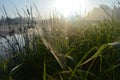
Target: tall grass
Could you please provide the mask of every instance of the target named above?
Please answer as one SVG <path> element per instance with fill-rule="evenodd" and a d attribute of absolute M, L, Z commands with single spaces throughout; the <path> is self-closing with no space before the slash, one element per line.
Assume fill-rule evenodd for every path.
<path fill-rule="evenodd" d="M 36 26 L 35 24 L 34 26 L 33 19 L 32 8 L 31 6 L 25 10 L 23 10 L 26 15 L 28 20 L 27 29 L 24 29 L 26 30 L 20 32 L 20 37 L 18 38 L 15 33 L 10 34 L 10 35 L 9 39 L 7 36 L 1 35 L 2 38 L 6 41 L 7 47 L 3 46 L 4 50 L 8 53 L 6 58 L 5 59 L 1 58 L 0 65 L 0 79 L 3 80 L 57 80 L 106 80 L 104 79 L 113 80 L 118 80 L 120 79 L 119 75 L 120 73 L 119 71 L 120 67 L 120 58 L 119 60 L 120 54 L 119 55 L 120 49 L 120 32 L 119 34 L 120 28 L 119 29 L 120 23 L 120 21 L 112 18 L 111 16 L 111 19 L 94 22 L 89 21 L 80 19 L 81 17 L 79 16 L 75 17 L 70 20 L 68 20 L 61 16 L 60 17 L 56 16 L 58 14 L 52 16 L 48 19 L 42 19 L 40 16 L 40 19 Z M 5 8 L 3 7 L 5 14 L 7 15 Z M 23 28 L 27 25 L 25 25 L 21 24 Z M 35 6 L 37 10 L 38 10 L 36 6 Z"/>

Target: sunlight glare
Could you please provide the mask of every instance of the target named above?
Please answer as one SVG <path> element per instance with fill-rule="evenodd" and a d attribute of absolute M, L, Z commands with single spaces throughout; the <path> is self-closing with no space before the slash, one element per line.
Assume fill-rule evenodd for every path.
<path fill-rule="evenodd" d="M 85 12 L 86 6 L 85 8 L 86 2 L 83 0 L 59 0 L 54 4 L 56 5 L 54 5 L 57 10 L 58 10 L 66 17 L 73 15 L 75 14 L 73 13 L 79 13 L 84 14 Z"/>

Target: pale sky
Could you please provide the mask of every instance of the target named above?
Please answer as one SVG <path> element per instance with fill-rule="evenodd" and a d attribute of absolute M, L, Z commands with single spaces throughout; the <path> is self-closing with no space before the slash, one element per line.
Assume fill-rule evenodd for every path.
<path fill-rule="evenodd" d="M 0 16 L 4 14 L 3 13 L 2 5 L 4 5 L 8 14 L 8 16 L 14 17 L 15 15 L 16 17 L 16 11 L 14 6 L 14 4 L 22 15 L 23 11 L 22 9 L 27 9 L 25 8 L 30 6 L 28 5 L 32 5 L 32 7 L 34 2 L 35 4 L 39 9 L 40 14 L 41 12 L 41 15 L 47 16 L 49 13 L 49 12 L 54 10 L 55 9 L 56 9 L 55 5 L 60 5 L 64 8 L 65 6 L 64 5 L 67 5 L 69 4 L 69 7 L 70 5 L 73 6 L 73 5 L 68 3 L 70 3 L 71 0 L 64 0 L 65 2 L 63 6 L 63 4 L 61 2 L 61 0 L 0 0 Z M 114 6 L 112 5 L 118 1 L 120 0 L 74 0 L 74 1 L 78 1 L 82 2 L 84 1 L 84 4 L 83 5 L 86 10 L 89 11 L 94 7 L 95 7 L 101 4 L 105 4 L 110 6 Z M 63 12 L 65 11 L 63 8 Z M 33 9 L 35 9 L 34 6 Z M 59 4 L 60 2 L 61 4 Z"/>

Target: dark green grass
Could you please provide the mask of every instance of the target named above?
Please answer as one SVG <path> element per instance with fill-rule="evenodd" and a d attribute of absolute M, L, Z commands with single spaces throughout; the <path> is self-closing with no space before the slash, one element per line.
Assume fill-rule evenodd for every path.
<path fill-rule="evenodd" d="M 23 36 L 25 43 L 24 47 L 22 48 L 21 48 L 15 35 L 13 33 L 13 38 L 12 40 L 17 44 L 14 44 L 10 43 L 9 39 L 6 38 L 6 36 L 0 36 L 3 38 L 7 40 L 10 49 L 9 54 L 9 55 L 6 59 L 2 59 L 0 62 L 0 80 L 107 80 L 120 80 L 120 75 L 119 77 L 120 71 L 120 41 L 120 21 L 118 20 L 112 19 L 112 17 L 108 20 L 104 20 L 96 22 L 90 22 L 85 20 L 81 21 L 78 17 L 73 20 L 66 20 L 65 18 L 61 17 L 56 17 L 54 16 L 49 19 L 43 20 L 40 17 L 41 21 L 37 25 L 33 26 L 31 21 L 28 25 L 28 26 L 32 26 L 33 32 L 34 33 L 30 34 L 26 31 Z M 30 16 L 31 15 L 29 9 L 28 8 L 26 14 L 29 15 L 30 19 L 32 19 Z M 14 47 L 18 47 L 17 49 Z"/>

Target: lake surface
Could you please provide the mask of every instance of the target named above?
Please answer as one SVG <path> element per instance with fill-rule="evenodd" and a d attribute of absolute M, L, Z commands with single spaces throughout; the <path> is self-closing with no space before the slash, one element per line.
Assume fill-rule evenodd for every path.
<path fill-rule="evenodd" d="M 16 34 L 12 36 L 10 36 L 0 37 L 0 55 L 2 55 L 2 56 L 7 54 L 7 52 L 8 54 L 11 49 L 11 45 L 14 49 L 18 49 L 18 44 L 20 48 L 24 48 L 22 47 L 25 46 L 25 41 L 23 37 L 24 36 L 20 34 Z"/>

